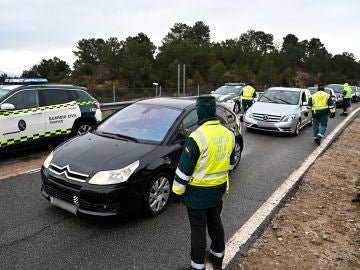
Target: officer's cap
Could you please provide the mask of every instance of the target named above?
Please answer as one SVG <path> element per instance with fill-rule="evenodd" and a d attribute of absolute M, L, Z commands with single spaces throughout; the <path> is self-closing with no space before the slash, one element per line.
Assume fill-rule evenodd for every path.
<path fill-rule="evenodd" d="M 324 91 L 324 86 L 321 82 L 318 86 L 318 89 L 316 90 L 320 91 Z"/>
<path fill-rule="evenodd" d="M 199 96 L 196 101 L 196 105 L 198 106 L 205 105 L 211 105 L 215 106 L 216 104 L 215 97 L 210 95 L 205 95 L 207 96 Z"/>

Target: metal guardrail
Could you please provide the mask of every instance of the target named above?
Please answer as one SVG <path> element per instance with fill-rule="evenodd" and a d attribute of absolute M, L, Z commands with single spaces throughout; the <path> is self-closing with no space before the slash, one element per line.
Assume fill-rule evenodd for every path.
<path fill-rule="evenodd" d="M 112 110 L 117 111 L 115 110 L 120 110 L 132 104 L 139 100 L 134 100 L 136 101 L 128 101 L 120 102 L 104 103 L 100 104 L 101 111 L 105 111 Z"/>

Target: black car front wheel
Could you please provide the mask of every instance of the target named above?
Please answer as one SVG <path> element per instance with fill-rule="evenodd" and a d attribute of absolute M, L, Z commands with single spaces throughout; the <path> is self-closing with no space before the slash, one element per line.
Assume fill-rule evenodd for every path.
<path fill-rule="evenodd" d="M 165 173 L 159 173 L 152 179 L 147 190 L 145 197 L 145 212 L 151 216 L 155 216 L 158 215 L 165 210 L 169 202 L 170 196 L 171 187 L 171 183 L 170 176 Z"/>
<path fill-rule="evenodd" d="M 239 165 L 242 153 L 242 148 L 239 140 L 235 140 L 235 148 L 234 146 L 235 160 L 234 169 Z"/>

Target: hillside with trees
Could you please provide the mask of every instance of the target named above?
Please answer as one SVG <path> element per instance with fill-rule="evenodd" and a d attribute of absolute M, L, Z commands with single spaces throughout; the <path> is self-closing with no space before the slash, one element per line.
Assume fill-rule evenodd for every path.
<path fill-rule="evenodd" d="M 135 36 L 120 40 L 114 36 L 105 40 L 100 38 L 83 39 L 78 41 L 74 53 L 76 59 L 72 71 L 68 64 L 57 57 L 48 60 L 44 59 L 30 69 L 23 72 L 23 76 L 45 76 L 52 82 L 62 82 L 78 84 L 94 89 L 111 89 L 112 87 L 128 89 L 135 88 L 153 88 L 152 83 L 157 82 L 164 88 L 177 88 L 177 64 L 186 65 L 186 87 L 198 87 L 212 89 L 226 82 L 245 82 L 254 84 L 259 90 L 272 86 L 304 87 L 316 84 L 321 80 L 325 83 L 341 83 L 348 82 L 353 85 L 360 85 L 360 64 L 352 53 L 346 52 L 334 55 L 328 52 L 325 46 L 320 39 L 300 40 L 293 34 L 287 34 L 281 42 L 275 42 L 272 34 L 261 31 L 250 30 L 236 38 L 218 42 L 211 42 L 210 27 L 199 21 L 191 26 L 181 23 L 176 23 L 162 40 L 162 44 L 158 48 L 145 33 L 140 33 Z M 3 75 L 0 79 L 7 77 Z"/>

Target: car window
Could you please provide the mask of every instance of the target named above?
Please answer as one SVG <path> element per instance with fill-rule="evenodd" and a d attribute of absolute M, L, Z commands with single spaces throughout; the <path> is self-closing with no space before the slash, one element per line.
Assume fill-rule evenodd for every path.
<path fill-rule="evenodd" d="M 302 102 L 307 102 L 307 97 L 304 91 L 302 94 Z"/>
<path fill-rule="evenodd" d="M 14 95 L 8 98 L 4 103 L 8 103 L 13 104 L 16 110 L 26 109 L 31 108 L 39 107 L 39 104 L 38 91 L 34 90 L 26 90 L 14 94 Z"/>
<path fill-rule="evenodd" d="M 221 95 L 236 94 L 240 94 L 240 91 L 242 87 L 240 86 L 223 86 L 219 88 L 213 93 Z"/>
<path fill-rule="evenodd" d="M 115 135 L 131 137 L 139 140 L 161 142 L 179 116 L 181 112 L 180 110 L 148 104 L 133 104 L 116 113 L 103 122 L 98 128 L 98 131 Z"/>
<path fill-rule="evenodd" d="M 220 121 L 220 123 L 224 125 L 227 124 L 228 119 L 227 115 L 226 110 L 220 107 L 217 107 L 216 110 L 216 114 L 218 118 Z"/>
<path fill-rule="evenodd" d="M 77 99 L 74 100 L 87 101 L 93 101 L 93 99 L 87 92 L 80 90 L 74 90 L 76 91 L 71 91 L 73 92 L 73 96 Z"/>
<path fill-rule="evenodd" d="M 199 126 L 198 123 L 198 116 L 196 110 L 192 110 L 183 120 L 182 124 L 184 129 L 187 130 L 187 129 L 194 130 Z"/>
<path fill-rule="evenodd" d="M 230 112 L 231 111 L 226 110 L 227 122 L 231 124 L 234 123 L 236 123 L 236 119 L 235 115 Z"/>
<path fill-rule="evenodd" d="M 58 89 L 48 89 L 46 90 L 41 90 L 40 93 L 41 106 L 48 106 L 53 105 L 62 104 L 70 102 L 74 100 L 72 95 L 70 91 L 66 90 Z"/>

